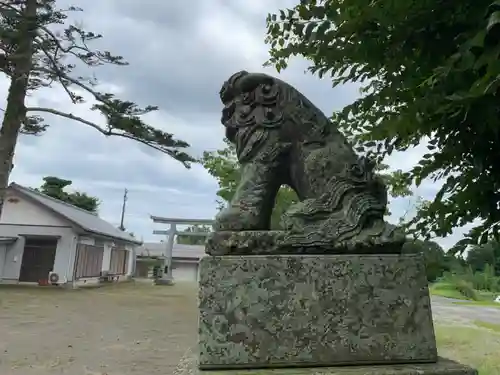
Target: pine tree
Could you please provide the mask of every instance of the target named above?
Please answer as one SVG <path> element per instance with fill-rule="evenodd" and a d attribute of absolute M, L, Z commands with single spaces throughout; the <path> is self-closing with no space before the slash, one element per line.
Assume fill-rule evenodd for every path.
<path fill-rule="evenodd" d="M 99 34 L 84 30 L 80 25 L 68 23 L 68 13 L 83 11 L 75 6 L 65 9 L 58 8 L 55 0 L 2 0 L 0 4 L 0 70 L 11 80 L 3 120 L 0 131 L 0 215 L 2 209 L 16 145 L 19 134 L 40 135 L 49 127 L 40 115 L 44 113 L 59 116 L 93 128 L 105 136 L 115 136 L 130 139 L 144 144 L 168 155 L 181 162 L 187 167 L 195 160 L 184 151 L 189 146 L 186 142 L 175 139 L 173 135 L 148 125 L 140 117 L 159 108 L 153 106 L 139 107 L 136 103 L 117 98 L 114 94 L 103 91 L 94 77 L 86 77 L 76 74 L 79 65 L 94 67 L 109 64 L 123 67 L 128 63 L 120 56 L 116 56 L 107 51 L 94 50 L 90 48 L 90 43 L 103 37 Z M 25 100 L 28 94 L 42 88 L 52 87 L 59 84 L 65 90 L 71 103 L 79 104 L 84 102 L 83 95 L 91 96 L 96 103 L 91 108 L 103 115 L 105 125 L 100 125 L 86 119 L 51 108 L 35 107 L 26 107 Z"/>

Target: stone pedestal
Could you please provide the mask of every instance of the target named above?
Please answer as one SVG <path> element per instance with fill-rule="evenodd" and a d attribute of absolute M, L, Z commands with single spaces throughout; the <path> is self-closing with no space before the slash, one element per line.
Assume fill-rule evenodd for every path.
<path fill-rule="evenodd" d="M 248 370 L 198 370 L 196 358 L 193 356 L 184 359 L 174 373 L 177 375 L 478 375 L 477 371 L 471 367 L 440 357 L 436 363 L 420 364 L 377 365 L 373 366 L 362 365 L 360 366 L 348 366 L 326 367 L 302 368 L 262 369 Z"/>
<path fill-rule="evenodd" d="M 199 369 L 277 368 L 282 367 L 315 367 L 319 366 L 430 363 L 438 361 L 424 262 L 421 255 L 259 255 L 255 256 L 208 256 L 201 259 L 199 273 Z M 444 371 L 428 371 L 428 375 L 441 373 Z"/>

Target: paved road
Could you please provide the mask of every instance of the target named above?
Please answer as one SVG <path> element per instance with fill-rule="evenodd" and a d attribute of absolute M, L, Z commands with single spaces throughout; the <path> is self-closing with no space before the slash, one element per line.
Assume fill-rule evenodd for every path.
<path fill-rule="evenodd" d="M 462 301 L 436 296 L 432 296 L 432 309 L 435 320 L 441 322 L 458 322 L 469 323 L 476 320 L 497 324 L 500 324 L 500 308 L 481 306 L 473 306 L 457 304 L 454 302 L 464 302 Z"/>

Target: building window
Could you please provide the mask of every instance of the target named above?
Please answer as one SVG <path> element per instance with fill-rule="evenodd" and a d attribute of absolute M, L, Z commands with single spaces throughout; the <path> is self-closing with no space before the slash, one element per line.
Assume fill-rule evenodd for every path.
<path fill-rule="evenodd" d="M 77 244 L 77 251 L 75 263 L 75 272 L 74 270 L 75 279 L 91 277 L 99 277 L 101 274 L 103 260 L 104 248 L 96 246 L 83 244 Z"/>
<path fill-rule="evenodd" d="M 111 251 L 110 268 L 109 272 L 112 274 L 121 275 L 126 275 L 128 267 L 129 253 L 127 250 L 118 248 L 112 248 Z"/>

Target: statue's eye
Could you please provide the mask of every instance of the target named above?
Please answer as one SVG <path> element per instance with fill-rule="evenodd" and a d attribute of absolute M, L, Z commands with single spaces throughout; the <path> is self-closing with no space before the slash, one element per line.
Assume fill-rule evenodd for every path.
<path fill-rule="evenodd" d="M 251 103 L 252 99 L 252 97 L 251 93 L 244 93 L 242 96 L 242 102 L 246 104 Z"/>
<path fill-rule="evenodd" d="M 252 109 L 248 106 L 242 106 L 241 110 L 241 114 L 244 116 L 246 116 L 250 114 L 251 110 Z"/>
<path fill-rule="evenodd" d="M 269 93 L 271 91 L 272 87 L 271 85 L 267 84 L 263 86 L 262 91 L 265 93 Z"/>

